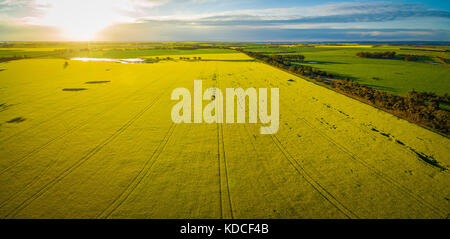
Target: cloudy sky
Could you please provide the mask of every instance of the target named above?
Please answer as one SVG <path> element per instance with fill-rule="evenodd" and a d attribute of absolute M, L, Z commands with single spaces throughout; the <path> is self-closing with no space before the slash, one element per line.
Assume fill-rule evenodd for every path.
<path fill-rule="evenodd" d="M 36 41 L 43 40 L 89 40 L 112 41 L 450 41 L 450 0 L 421 0 L 382 1 L 320 0 L 310 1 L 296 0 L 124 0 L 0 0 L 0 40 Z"/>

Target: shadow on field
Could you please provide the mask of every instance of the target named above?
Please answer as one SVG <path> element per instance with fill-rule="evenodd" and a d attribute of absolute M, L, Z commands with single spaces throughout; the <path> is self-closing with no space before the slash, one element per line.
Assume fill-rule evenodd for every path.
<path fill-rule="evenodd" d="M 66 88 L 62 89 L 62 91 L 83 91 L 88 89 L 86 88 Z"/>
<path fill-rule="evenodd" d="M 341 62 L 337 62 L 321 61 L 316 61 L 312 60 L 310 61 L 305 61 L 302 63 L 317 65 L 324 64 L 322 65 L 329 64 L 348 64 L 350 63 Z"/>
<path fill-rule="evenodd" d="M 11 104 L 4 103 L 0 104 L 0 112 L 2 112 L 6 110 L 12 106 L 14 105 L 12 104 Z"/>
<path fill-rule="evenodd" d="M 365 86 L 373 88 L 384 91 L 397 92 L 397 90 L 395 88 L 384 86 L 375 85 L 371 84 L 362 84 Z"/>
<path fill-rule="evenodd" d="M 5 122 L 7 123 L 20 123 L 26 120 L 25 118 L 21 117 L 17 117 L 8 121 Z"/>
<path fill-rule="evenodd" d="M 398 144 L 408 149 L 415 154 L 418 158 L 419 159 L 428 164 L 435 167 L 440 169 L 440 170 L 444 171 L 448 170 L 445 166 L 441 165 L 432 155 L 428 155 L 424 153 L 418 151 L 410 146 L 407 145 L 403 142 L 397 139 L 392 135 L 390 133 L 386 133 L 379 130 L 375 128 L 372 128 L 371 130 L 378 133 L 383 136 L 388 138 L 388 140 L 393 141 Z"/>
<path fill-rule="evenodd" d="M 99 84 L 108 83 L 112 81 L 87 81 L 89 82 L 85 82 L 85 84 Z"/>

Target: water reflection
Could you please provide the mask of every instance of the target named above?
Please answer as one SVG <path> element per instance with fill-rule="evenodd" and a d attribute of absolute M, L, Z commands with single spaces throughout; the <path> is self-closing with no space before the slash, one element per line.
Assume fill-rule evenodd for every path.
<path fill-rule="evenodd" d="M 76 58 L 72 58 L 69 60 L 82 61 L 98 61 L 111 62 L 115 62 L 127 64 L 133 64 L 144 63 L 145 61 L 144 59 L 138 58 L 121 59 L 103 58 L 92 58 L 74 57 Z"/>

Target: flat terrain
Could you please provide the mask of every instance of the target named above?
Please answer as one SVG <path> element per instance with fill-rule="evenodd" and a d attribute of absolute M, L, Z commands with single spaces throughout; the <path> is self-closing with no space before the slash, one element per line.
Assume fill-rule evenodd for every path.
<path fill-rule="evenodd" d="M 0 173 L 0 218 L 447 218 L 450 212 L 450 143 L 449 139 L 352 99 L 262 63 L 247 61 L 251 59 L 241 54 L 211 54 L 203 61 L 163 61 L 153 64 L 124 64 L 109 62 L 68 61 L 68 67 L 63 59 L 31 59 L 0 63 Z M 236 88 L 280 88 L 280 129 L 276 135 L 260 135 L 260 124 L 173 124 L 170 117 L 171 107 L 177 102 L 169 100 L 172 90 L 178 87 L 192 88 L 195 79 L 203 79 L 203 87 Z M 428 162 L 436 160 L 440 168 Z"/>
<path fill-rule="evenodd" d="M 310 66 L 321 70 L 354 80 L 364 85 L 395 94 L 404 95 L 412 89 L 422 92 L 433 92 L 439 95 L 450 93 L 450 85 L 448 81 L 450 78 L 450 54 L 448 46 L 436 46 L 432 47 L 399 45 L 361 45 L 357 44 L 341 45 L 332 45 L 322 44 L 320 45 L 299 46 L 293 45 L 280 45 L 277 47 L 251 48 L 253 47 L 246 48 L 247 51 L 262 52 L 268 55 L 277 54 L 286 55 L 295 54 L 300 54 L 305 56 L 305 61 L 298 64 Z M 419 61 L 409 62 L 399 59 L 373 59 L 357 57 L 357 52 L 395 52 L 399 55 L 414 55 L 419 56 Z"/>

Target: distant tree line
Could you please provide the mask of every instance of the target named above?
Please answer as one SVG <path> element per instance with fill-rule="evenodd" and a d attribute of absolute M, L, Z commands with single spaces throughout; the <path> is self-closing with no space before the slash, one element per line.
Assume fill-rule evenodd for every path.
<path fill-rule="evenodd" d="M 417 55 L 401 55 L 401 57 L 402 57 L 404 61 L 415 61 L 419 60 L 419 56 Z"/>
<path fill-rule="evenodd" d="M 188 61 L 192 59 L 189 57 L 184 57 L 180 56 L 179 59 L 180 60 L 188 60 Z M 193 60 L 198 61 L 196 60 L 200 60 L 203 58 L 199 57 L 193 57 Z"/>
<path fill-rule="evenodd" d="M 295 51 L 277 51 L 269 52 L 271 51 L 265 52 L 260 51 L 260 52 L 257 53 L 262 54 L 282 54 L 295 53 L 299 53 Z"/>
<path fill-rule="evenodd" d="M 440 102 L 450 103 L 450 97 L 446 94 L 438 97 L 435 93 L 419 92 L 412 90 L 406 95 L 396 95 L 362 85 L 347 78 L 342 79 L 342 77 L 319 70 L 309 66 L 300 65 L 291 63 L 291 59 L 298 59 L 289 55 L 275 55 L 269 56 L 254 52 L 245 51 L 244 49 L 236 49 L 241 52 L 266 63 L 293 73 L 301 75 L 308 79 L 320 82 L 328 85 L 336 91 L 340 92 L 384 110 L 404 119 L 436 130 L 448 135 L 450 132 L 450 125 L 449 120 L 450 116 L 450 112 L 440 109 Z M 395 56 L 395 52 L 381 54 L 378 56 L 386 58 Z"/>
<path fill-rule="evenodd" d="M 202 49 L 213 48 L 209 46 L 194 45 L 192 46 L 174 46 L 173 49 L 182 50 L 191 50 Z"/>
<path fill-rule="evenodd" d="M 386 59 L 401 59 L 405 61 L 415 61 L 419 60 L 420 55 L 397 55 L 396 52 L 360 52 L 356 54 L 356 56 L 364 58 Z"/>
<path fill-rule="evenodd" d="M 450 60 L 450 59 L 448 59 L 438 56 L 435 57 L 440 61 L 441 61 L 442 64 L 447 65 Z"/>
<path fill-rule="evenodd" d="M 418 92 L 411 90 L 406 96 L 396 95 L 361 85 L 356 82 L 346 79 L 347 80 L 335 81 L 333 86 L 339 91 L 357 98 L 370 104 L 392 113 L 395 115 L 408 120 L 434 129 L 446 134 L 450 134 L 450 123 L 449 125 L 450 112 L 440 109 L 439 106 L 440 102 L 449 102 L 449 95 L 437 96 L 433 93 Z"/>
<path fill-rule="evenodd" d="M 16 60 L 26 59 L 30 58 L 32 58 L 26 55 L 14 55 L 16 56 L 0 57 L 0 62 L 6 62 Z"/>
<path fill-rule="evenodd" d="M 386 59 L 392 59 L 396 56 L 396 52 L 360 52 L 356 54 L 356 56 L 366 58 Z"/>
<path fill-rule="evenodd" d="M 51 56 L 55 56 L 71 52 L 73 51 L 70 49 L 56 49 L 51 52 L 44 52 L 46 53 L 32 55 L 32 56 L 24 54 L 25 55 L 17 55 L 17 54 L 13 56 L 0 57 L 0 62 L 6 62 L 16 60 L 28 59 L 35 58 Z"/>
<path fill-rule="evenodd" d="M 450 50 L 434 49 L 429 49 L 413 48 L 401 48 L 398 50 L 405 50 L 420 51 L 425 51 L 440 52 L 450 52 Z"/>
<path fill-rule="evenodd" d="M 305 57 L 303 55 L 297 54 L 293 54 L 291 55 L 272 55 L 271 57 L 274 59 L 283 59 L 283 61 L 287 60 L 293 62 L 293 61 L 297 62 L 301 62 L 304 61 Z"/>
<path fill-rule="evenodd" d="M 328 83 L 330 82 L 325 79 L 329 78 L 331 79 L 335 77 L 334 75 L 318 69 L 312 67 L 299 64 L 292 64 L 292 62 L 302 62 L 306 58 L 302 55 L 273 55 L 269 56 L 262 54 L 258 52 L 252 52 L 246 51 L 242 49 L 237 49 L 251 57 L 265 62 L 269 64 L 289 71 L 298 74 L 323 82 Z"/>

